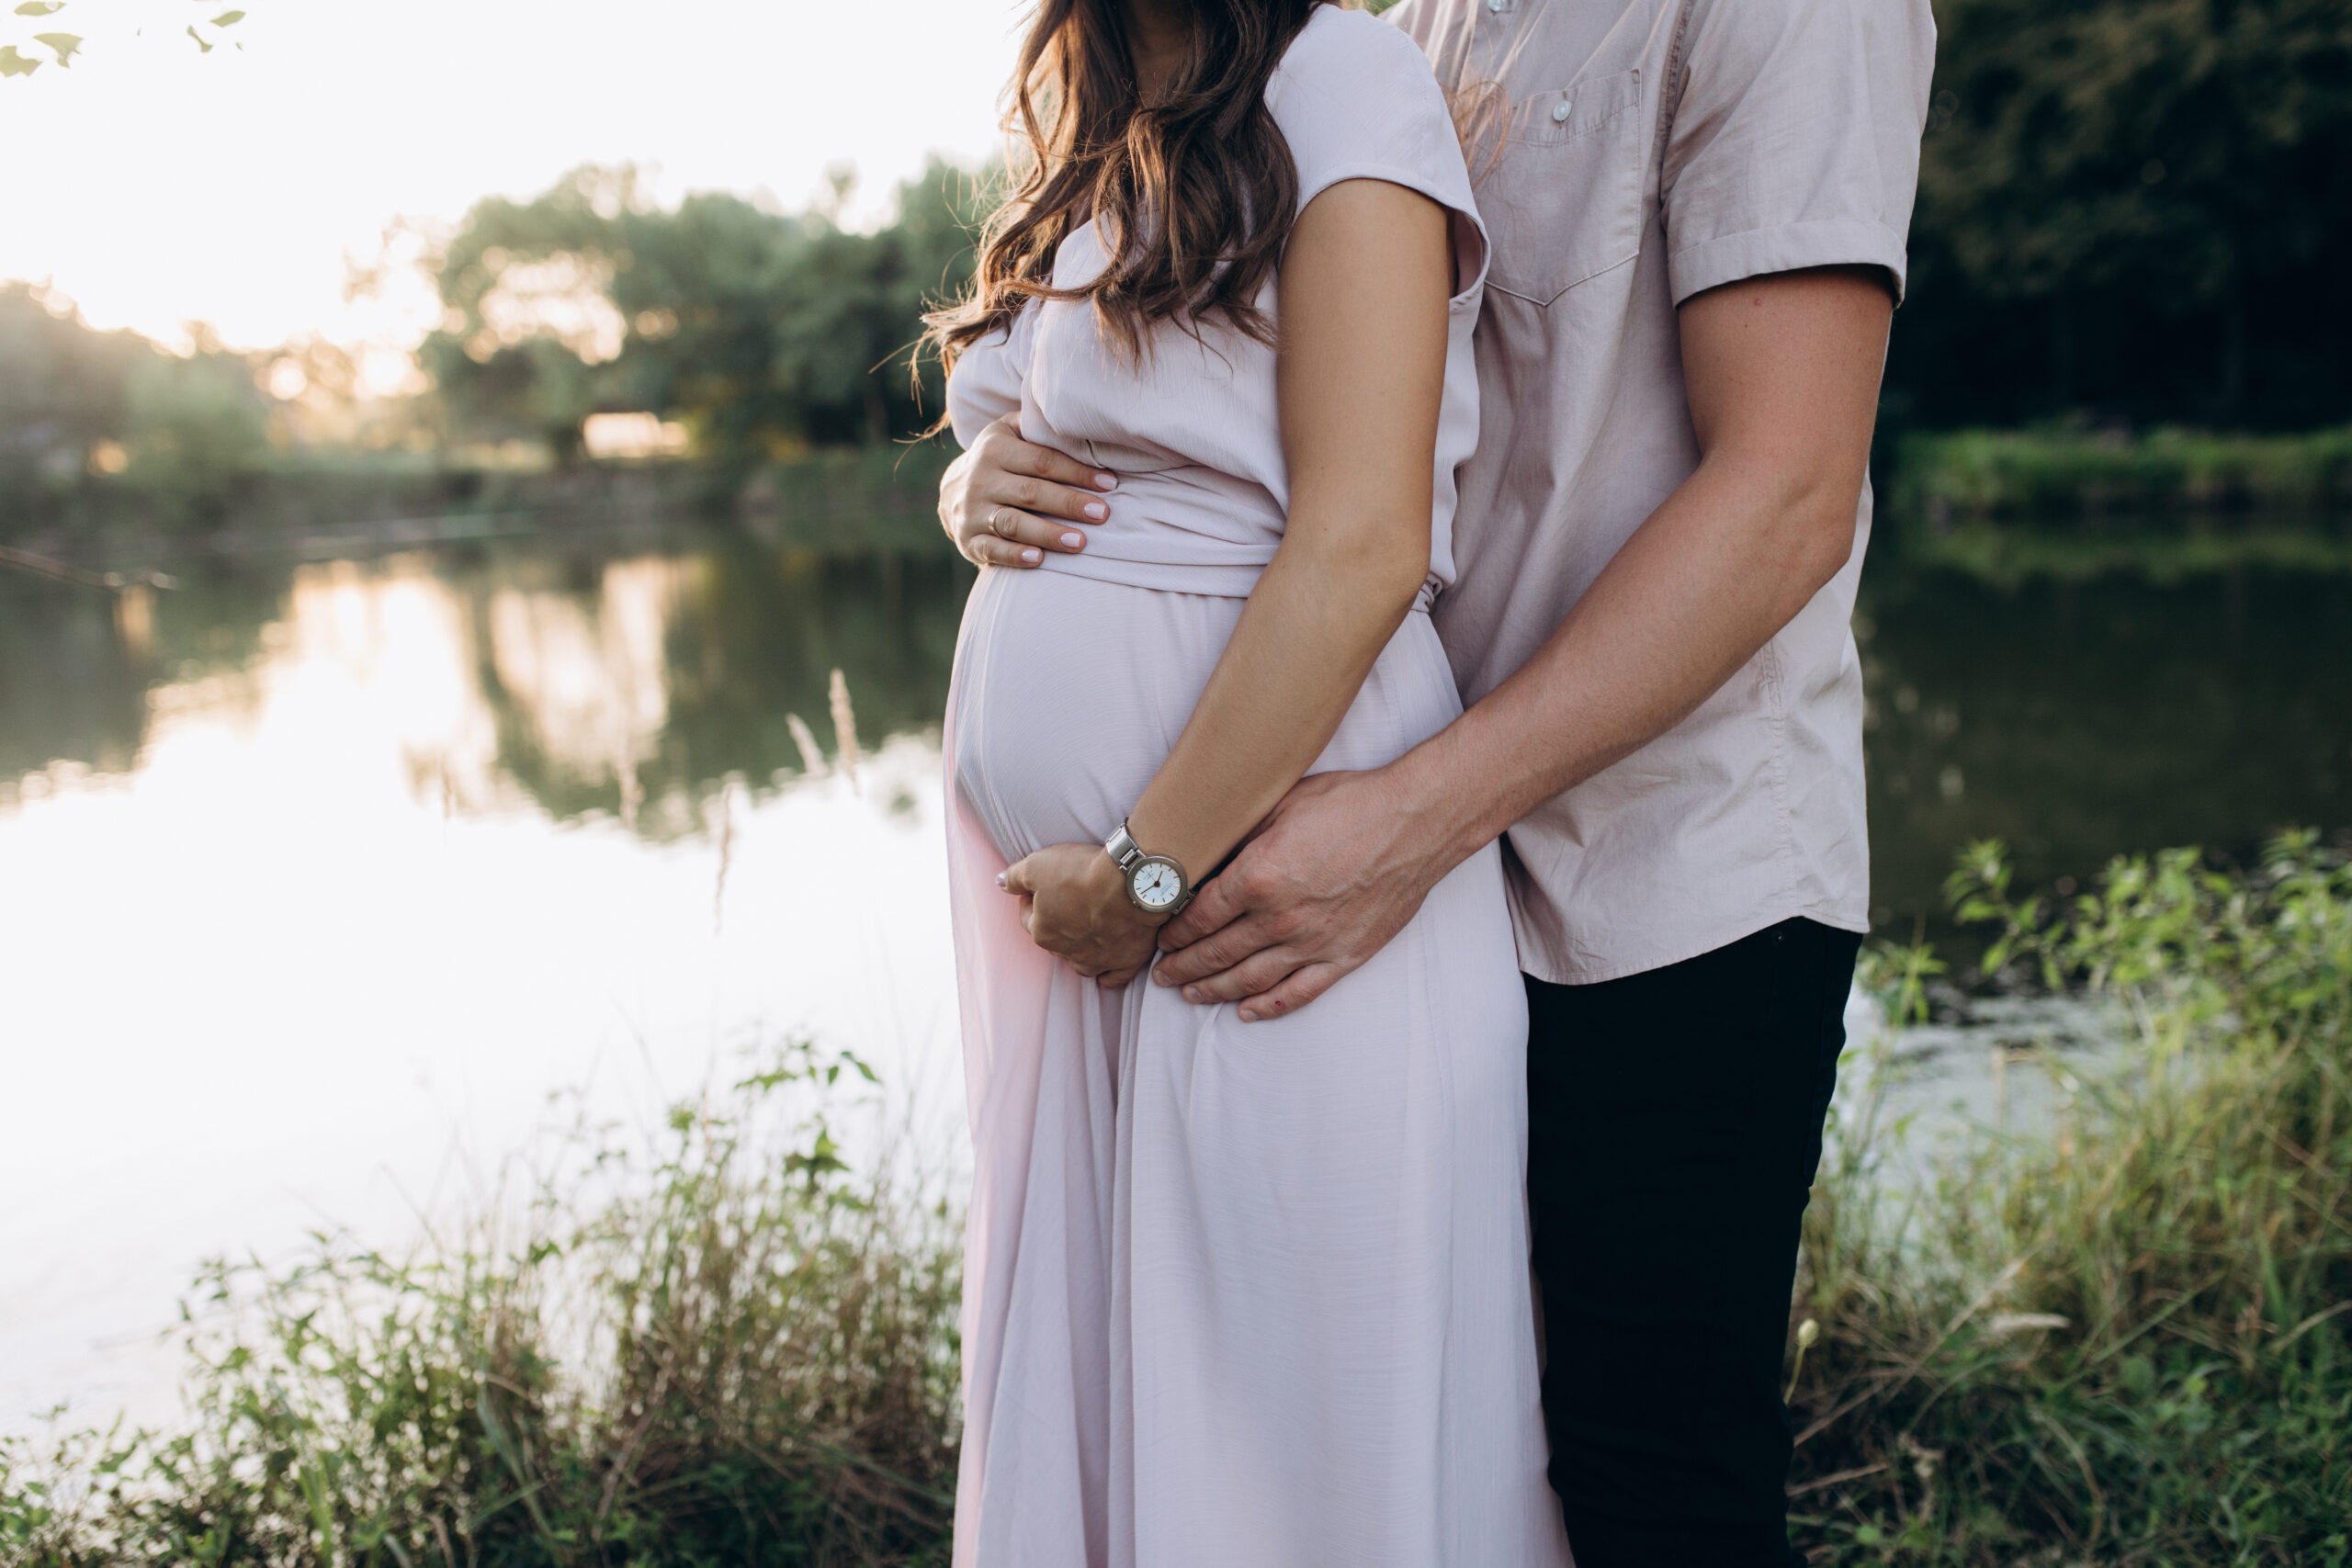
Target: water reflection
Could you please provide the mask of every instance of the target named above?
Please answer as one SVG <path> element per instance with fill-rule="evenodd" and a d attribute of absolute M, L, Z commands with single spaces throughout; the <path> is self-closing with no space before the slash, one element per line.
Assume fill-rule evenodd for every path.
<path fill-rule="evenodd" d="M 169 1382 L 152 1341 L 198 1258 L 218 1251 L 277 1253 L 310 1225 L 339 1221 L 390 1242 L 494 1183 L 499 1156 L 526 1144 L 552 1089 L 587 1085 L 596 1115 L 646 1118 L 755 1039 L 804 1032 L 854 1046 L 878 1064 L 892 1092 L 886 1123 L 913 1168 L 939 1176 L 958 1167 L 963 1103 L 951 999 L 934 736 L 963 584 L 954 570 L 829 566 L 717 550 L 668 555 L 413 557 L 201 577 L 126 625 L 103 596 L 40 582 L 0 581 L 0 1174 L 10 1216 L 0 1258 L 0 1427 L 71 1395 L 99 1418 L 122 1401 L 150 1418 Z M 844 666 L 868 744 L 862 794 L 841 778 L 810 779 L 787 716 L 829 734 L 828 679 Z"/>
<path fill-rule="evenodd" d="M 967 574 L 951 563 L 830 560 L 728 543 L 660 551 L 503 547 L 270 568 L 182 570 L 183 590 L 130 602 L 41 581 L 0 576 L 0 1169 L 13 1223 L 0 1258 L 0 1424 L 72 1393 L 105 1404 L 152 1384 L 121 1357 L 161 1324 L 196 1258 L 222 1248 L 271 1250 L 323 1217 L 390 1236 L 530 1130 L 551 1088 L 602 1082 L 612 1114 L 646 1114 L 753 1032 L 805 1029 L 871 1055 L 926 1115 L 913 1142 L 933 1166 L 953 1161 L 962 1119 L 939 828 L 936 735 Z M 2030 880 L 2088 876 L 2113 852 L 2193 840 L 2243 853 L 2279 825 L 2352 826 L 2352 581 L 2284 576 L 1993 590 L 1960 577 L 1873 570 L 1862 603 L 1876 897 L 1887 924 L 1906 933 L 1968 837 L 2008 837 Z M 833 670 L 842 670 L 871 754 L 862 793 L 812 767 L 794 728 L 830 742 Z"/>
<path fill-rule="evenodd" d="M 37 581 L 0 579 L 0 808 L 63 763 L 100 776 L 132 772 L 152 728 L 190 712 L 253 711 L 266 684 L 287 680 L 342 682 L 342 716 L 391 743 L 415 796 L 459 812 L 527 804 L 562 822 L 611 815 L 652 842 L 707 832 L 707 801 L 730 778 L 757 798 L 807 773 L 792 721 L 829 735 L 827 676 L 843 668 L 869 737 L 930 730 L 939 720 L 967 575 L 954 564 L 894 558 L 848 562 L 729 544 L 694 552 L 620 556 L 532 549 L 189 575 L 187 589 L 119 609 L 100 594 Z M 1859 616 L 1871 695 L 1869 753 L 1876 904 L 1883 922 L 1904 928 L 1940 908 L 1939 886 L 1956 846 L 1975 836 L 2004 836 L 2030 879 L 2087 878 L 2114 852 L 2182 841 L 2245 854 L 2278 827 L 2352 825 L 2352 581 L 2252 571 L 2160 587 L 2125 578 L 1996 590 L 1959 575 L 1873 567 Z"/>
<path fill-rule="evenodd" d="M 1995 589 L 1952 573 L 1912 576 L 1890 570 L 1867 581 L 1860 618 L 1869 702 L 1868 753 L 1874 894 L 1883 921 L 1904 929 L 1940 908 L 1939 886 L 1959 844 L 1996 835 L 2011 844 L 2021 876 L 2033 885 L 2087 880 L 2114 854 L 2188 842 L 2245 857 L 2281 827 L 2352 828 L 2352 581 L 2341 577 L 2245 572 L 2161 586 L 2128 578 Z"/>
<path fill-rule="evenodd" d="M 627 814 L 657 840 L 695 830 L 701 801 L 729 777 L 765 792 L 807 772 L 789 723 L 796 715 L 826 731 L 830 671 L 847 669 L 861 725 L 878 739 L 937 725 L 967 574 L 951 563 L 839 560 L 729 548 L 616 558 L 519 551 L 461 558 L 411 557 L 291 566 L 281 572 L 215 572 L 121 615 L 105 595 L 39 581 L 0 578 L 0 807 L 52 772 L 123 775 L 135 769 L 151 728 L 187 712 L 254 713 L 273 681 L 334 679 L 400 754 L 414 790 L 465 811 L 529 800 L 558 820 Z"/>

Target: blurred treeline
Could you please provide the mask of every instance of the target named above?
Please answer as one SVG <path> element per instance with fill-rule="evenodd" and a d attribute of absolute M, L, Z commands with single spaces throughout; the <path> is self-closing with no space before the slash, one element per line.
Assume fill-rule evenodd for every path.
<path fill-rule="evenodd" d="M 2342 284 L 2352 272 L 2352 0 L 1938 0 L 1939 60 L 1913 235 L 1911 298 L 1898 319 L 1888 377 L 1887 416 L 1909 426 L 2010 425 L 2075 412 L 2132 424 L 2169 422 L 2233 428 L 2305 429 L 2352 418 L 2352 305 Z"/>
<path fill-rule="evenodd" d="M 582 422 L 597 411 L 650 411 L 685 426 L 697 450 L 724 461 L 794 457 L 816 446 L 875 445 L 918 433 L 937 421 L 943 404 L 937 366 L 916 367 L 922 310 L 965 287 L 981 198 L 975 177 L 937 163 L 898 192 L 895 220 L 869 235 L 842 229 L 828 211 L 786 216 L 729 194 L 696 193 L 671 210 L 649 204 L 630 170 L 581 169 L 528 204 L 493 198 L 479 203 L 433 265 L 447 319 L 421 351 L 451 426 L 477 439 L 537 438 L 564 461 L 579 454 Z"/>
<path fill-rule="evenodd" d="M 712 472 L 711 495 L 731 495 L 757 468 L 818 449 L 883 446 L 929 428 L 942 410 L 937 367 L 914 363 L 922 308 L 964 288 L 984 193 L 977 177 L 939 165 L 900 189 L 892 220 L 868 233 L 838 221 L 848 191 L 799 214 L 727 194 L 696 194 L 665 209 L 624 169 L 581 169 L 531 201 L 483 200 L 424 257 L 445 314 L 419 355 L 431 389 L 396 408 L 353 412 L 350 364 L 319 343 L 243 355 L 200 343 L 192 357 L 85 328 L 23 284 L 0 287 L 0 530 L 89 509 L 93 496 L 141 496 L 165 520 L 216 521 L 271 472 L 406 462 L 411 471 L 576 465 L 590 415 L 624 411 L 658 416 Z M 1883 420 L 1890 438 L 1935 430 L 2070 424 L 2110 432 L 2171 425 L 2240 431 L 2312 430 L 2352 419 L 2352 0 L 1939 0 L 1940 56 L 1914 231 L 1912 291 L 1896 326 Z"/>
<path fill-rule="evenodd" d="M 844 228 L 831 209 L 788 214 L 730 194 L 696 193 L 669 210 L 650 203 L 631 169 L 581 168 L 530 202 L 484 199 L 425 256 L 445 315 L 418 354 L 431 389 L 386 407 L 368 403 L 350 356 L 318 342 L 237 354 L 199 334 L 193 354 L 173 354 L 132 333 L 91 331 L 66 303 L 27 283 L 0 285 L 0 532 L 73 527 L 130 507 L 144 524 L 195 530 L 286 509 L 263 503 L 263 487 L 300 491 L 300 512 L 403 513 L 447 502 L 541 504 L 579 487 L 520 482 L 535 468 L 574 468 L 585 456 L 583 426 L 597 412 L 649 412 L 677 427 L 711 471 L 705 496 L 733 498 L 762 467 L 831 449 L 885 446 L 930 427 L 944 406 L 937 363 L 916 367 L 922 310 L 962 288 L 970 272 L 977 177 L 937 164 L 898 191 L 894 219 L 870 233 Z M 753 483 L 751 505 L 774 510 L 775 485 Z M 897 478 L 886 461 L 876 482 L 888 489 Z"/>
<path fill-rule="evenodd" d="M 143 491 L 210 492 L 231 483 L 263 459 L 268 450 L 270 410 L 248 358 L 200 339 L 190 355 L 175 355 L 129 332 L 93 332 L 31 284 L 0 282 L 0 532 L 44 519 L 63 498 L 96 485 L 134 486 Z"/>

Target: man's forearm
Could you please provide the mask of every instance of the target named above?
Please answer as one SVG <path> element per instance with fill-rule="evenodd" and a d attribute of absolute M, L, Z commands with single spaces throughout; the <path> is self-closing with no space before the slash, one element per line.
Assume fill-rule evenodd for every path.
<path fill-rule="evenodd" d="M 1702 294 L 1683 305 L 1679 323 L 1685 378 L 1702 462 L 1634 534 L 1533 657 L 1453 725 L 1396 764 L 1400 796 L 1458 863 L 1538 806 L 1634 752 L 1693 712 L 1804 609 L 1851 557 L 1892 304 L 1883 274 L 1865 268 L 1832 268 L 1753 279 Z"/>
<path fill-rule="evenodd" d="M 1695 710 L 1796 615 L 1843 564 L 1851 547 L 1856 494 L 1835 480 L 1798 485 L 1752 464 L 1729 460 L 1703 465 L 1640 528 L 1532 659 L 1444 731 L 1394 764 L 1404 796 L 1455 864 L 1537 807 L 1635 751 Z"/>
<path fill-rule="evenodd" d="M 1696 710 L 1809 604 L 1851 558 L 1892 301 L 1880 272 L 1825 268 L 1730 284 L 1686 301 L 1680 314 L 1681 357 L 1701 465 L 1641 525 L 1524 666 L 1442 732 L 1383 769 L 1302 781 L 1237 858 L 1165 931 L 1159 977 L 1197 1001 L 1238 1001 L 1246 1020 L 1306 1005 L 1396 936 L 1438 881 L 1537 807 L 1635 751 Z"/>

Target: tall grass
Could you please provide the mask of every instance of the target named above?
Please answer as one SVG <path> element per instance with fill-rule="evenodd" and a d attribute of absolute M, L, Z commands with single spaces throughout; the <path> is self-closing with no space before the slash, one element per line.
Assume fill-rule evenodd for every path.
<path fill-rule="evenodd" d="M 192 1417 L 176 1436 L 86 1434 L 0 1449 L 0 1561 L 54 1568 L 130 1563 L 343 1567 L 777 1564 L 823 1568 L 944 1562 L 956 1452 L 957 1249 L 944 1212 L 900 1207 L 884 1182 L 853 1177 L 810 1095 L 864 1069 L 797 1045 L 728 1092 L 677 1109 L 650 1151 L 582 1134 L 518 1213 L 402 1260 L 320 1237 L 310 1257 L 289 1268 L 214 1266 L 191 1320 Z"/>
<path fill-rule="evenodd" d="M 2016 983 L 2111 998 L 2132 1030 L 2120 1066 L 2081 1082 L 2055 1127 L 2024 1139 L 1984 1134 L 1924 1190 L 1888 1178 L 1896 1134 L 1873 1095 L 1848 1106 L 1807 1224 L 1795 1315 L 1815 1325 L 1792 1381 L 1799 1424 L 1798 1508 L 1821 1562 L 1939 1564 L 2267 1564 L 2336 1568 L 2352 1562 L 2352 872 L 2307 837 L 2289 837 L 2253 874 L 2224 874 L 2189 850 L 2116 862 L 2098 890 L 2063 905 L 2015 894 L 1997 844 L 1972 849 L 1952 883 L 1960 914 L 1994 931 L 1984 964 Z M 1915 1003 L 1935 960 L 1917 952 L 1881 957 L 1882 982 Z"/>
<path fill-rule="evenodd" d="M 2011 986 L 2107 998 L 2130 1030 L 2108 1067 L 2085 1071 L 2053 1125 L 2022 1136 L 1986 1129 L 1920 1178 L 1875 1073 L 1842 1102 L 1804 1240 L 1790 1379 L 1800 1438 L 1792 1489 L 1800 1532 L 1820 1565 L 1936 1568 L 2352 1568 L 2352 869 L 2308 836 L 2283 839 L 2254 872 L 2223 873 L 2189 850 L 2116 862 L 2097 891 L 2062 904 L 2019 895 L 1996 845 L 1970 850 L 1953 884 L 1961 914 L 1989 928 L 1988 970 Z M 390 1568 L 925 1564 L 945 1561 L 956 1450 L 956 1245 L 944 1210 L 910 1208 L 844 1168 L 820 1097 L 862 1081 L 855 1061 L 796 1047 L 732 1089 L 677 1109 L 650 1157 L 583 1135 L 517 1213 L 401 1261 L 325 1240 L 292 1269 L 215 1268 L 192 1323 L 193 1417 L 176 1436 L 90 1435 L 0 1448 L 0 1562 L 64 1568 L 106 1564 Z M 1931 953 L 1880 949 L 1871 977 L 1899 1010 L 1914 1010 L 1939 972 Z"/>

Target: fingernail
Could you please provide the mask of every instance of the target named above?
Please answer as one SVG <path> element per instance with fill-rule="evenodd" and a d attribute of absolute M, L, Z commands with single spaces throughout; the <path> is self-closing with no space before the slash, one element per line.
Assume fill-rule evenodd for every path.
<path fill-rule="evenodd" d="M 1248 1022 L 1256 1021 L 1257 1014 L 1251 1010 L 1245 1008 L 1239 1010 L 1238 1015 L 1241 1021 Z"/>
<path fill-rule="evenodd" d="M 1074 549 L 1082 546 L 1084 541 L 1082 535 L 1073 532 L 1063 534 L 1060 541 L 1065 547 Z"/>
<path fill-rule="evenodd" d="M 1107 506 L 1101 502 L 1088 502 L 1081 509 L 1086 515 L 1093 520 L 1100 521 L 1107 517 Z"/>
<path fill-rule="evenodd" d="M 1036 564 L 1042 559 L 1041 552 L 1037 549 L 1033 547 L 1023 548 L 1020 554 L 1020 558 L 1025 564 Z"/>
<path fill-rule="evenodd" d="M 1186 987 L 1182 994 L 1186 1001 L 1197 1004 L 1204 1000 L 1198 987 Z"/>
<path fill-rule="evenodd" d="M 1116 489 L 1119 481 L 1116 475 L 1104 472 L 1098 472 L 1093 477 L 1093 481 L 1099 490 L 1109 491 Z"/>
<path fill-rule="evenodd" d="M 1008 879 L 1008 873 L 999 873 L 996 877 L 996 884 L 1001 889 L 1006 886 Z"/>

